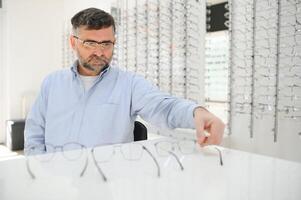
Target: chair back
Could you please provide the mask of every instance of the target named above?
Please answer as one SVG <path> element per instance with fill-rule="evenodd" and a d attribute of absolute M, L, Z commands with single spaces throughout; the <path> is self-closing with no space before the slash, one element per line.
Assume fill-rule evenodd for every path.
<path fill-rule="evenodd" d="M 138 121 L 135 121 L 134 128 L 134 141 L 147 140 L 147 129 L 145 125 Z"/>

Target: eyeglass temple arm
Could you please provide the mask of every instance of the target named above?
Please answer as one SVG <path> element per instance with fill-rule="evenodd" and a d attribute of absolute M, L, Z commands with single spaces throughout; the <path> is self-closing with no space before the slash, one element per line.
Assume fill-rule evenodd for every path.
<path fill-rule="evenodd" d="M 86 159 L 84 167 L 80 174 L 80 178 L 81 177 L 85 174 L 88 164 L 88 156 L 86 156 Z"/>
<path fill-rule="evenodd" d="M 36 179 L 36 178 L 32 171 L 30 167 L 29 160 L 26 156 L 26 168 L 28 173 L 32 179 Z"/>
<path fill-rule="evenodd" d="M 168 151 L 170 155 L 172 155 L 176 160 L 180 167 L 183 172 L 184 168 L 180 160 L 177 155 L 173 152 L 172 151 Z"/>
<path fill-rule="evenodd" d="M 102 170 L 98 164 L 94 155 L 94 149 L 91 150 L 93 161 L 99 173 L 102 177 L 105 182 L 107 182 L 107 178 Z"/>
<path fill-rule="evenodd" d="M 160 167 L 157 160 L 154 156 L 150 151 L 150 150 L 143 145 L 142 146 L 142 147 L 151 157 L 155 163 L 157 167 L 157 176 L 160 177 L 161 176 L 161 172 Z"/>
<path fill-rule="evenodd" d="M 220 165 L 223 166 L 223 160 L 222 153 L 220 149 L 216 147 L 214 147 L 218 152 L 220 161 Z"/>

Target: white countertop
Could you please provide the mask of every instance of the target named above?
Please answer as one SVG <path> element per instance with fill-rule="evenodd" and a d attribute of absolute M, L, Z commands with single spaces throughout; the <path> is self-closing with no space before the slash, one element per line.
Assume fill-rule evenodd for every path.
<path fill-rule="evenodd" d="M 26 159 L 21 156 L 14 159 L 0 161 L 0 200 L 27 200 L 41 199 L 45 200 L 68 199 L 102 199 L 111 200 L 125 199 L 176 200 L 208 199 L 213 200 L 240 200 L 244 199 L 285 200 L 301 200 L 301 163 L 294 162 L 228 149 L 223 149 L 224 166 L 219 165 L 217 154 L 211 149 L 201 150 L 193 154 L 184 156 L 176 152 L 181 159 L 185 169 L 182 172 L 173 157 L 165 158 L 158 156 L 152 144 L 160 139 L 142 142 L 154 153 L 161 167 L 161 175 L 159 179 L 155 174 L 155 165 L 149 157 L 143 156 L 140 161 L 132 162 L 123 160 L 119 151 L 110 163 L 103 164 L 102 168 L 108 176 L 109 182 L 103 181 L 92 161 L 90 153 L 88 168 L 83 177 L 78 176 L 79 169 L 84 165 L 82 161 L 75 162 L 68 164 L 61 161 L 61 157 L 58 152 L 52 162 L 46 164 L 44 169 L 32 162 L 32 168 L 37 176 L 36 180 L 31 179 L 26 169 Z"/>

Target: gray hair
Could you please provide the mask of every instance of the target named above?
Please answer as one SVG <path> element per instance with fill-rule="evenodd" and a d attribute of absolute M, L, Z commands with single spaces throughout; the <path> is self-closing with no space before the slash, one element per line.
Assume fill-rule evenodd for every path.
<path fill-rule="evenodd" d="M 113 30 L 115 34 L 115 22 L 113 17 L 108 13 L 100 9 L 96 8 L 88 8 L 79 12 L 72 17 L 71 22 L 74 34 L 78 29 L 78 28 L 85 25 L 87 30 L 98 30 L 103 28 L 107 28 L 111 26 L 113 26 Z"/>

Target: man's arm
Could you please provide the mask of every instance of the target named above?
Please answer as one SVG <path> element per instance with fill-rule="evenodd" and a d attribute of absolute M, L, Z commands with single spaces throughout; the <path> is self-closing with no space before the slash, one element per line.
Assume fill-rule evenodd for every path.
<path fill-rule="evenodd" d="M 45 142 L 45 119 L 47 103 L 47 95 L 48 82 L 46 78 L 43 83 L 40 91 L 37 98 L 34 103 L 26 119 L 24 134 L 25 142 L 24 146 L 25 150 L 25 152 L 32 146 L 33 146 L 46 143 Z"/>
<path fill-rule="evenodd" d="M 131 115 L 139 115 L 146 121 L 159 127 L 172 129 L 177 128 L 195 128 L 194 124 L 193 115 L 193 111 L 197 106 L 197 104 L 191 101 L 179 98 L 172 96 L 167 93 L 162 92 L 155 86 L 140 76 L 137 75 L 133 78 L 132 87 Z"/>
<path fill-rule="evenodd" d="M 203 146 L 213 144 L 220 144 L 224 132 L 225 124 L 217 117 L 202 107 L 191 101 L 174 97 L 162 92 L 156 87 L 146 80 L 139 76 L 135 76 L 132 86 L 133 87 L 132 98 L 132 114 L 137 114 L 147 121 L 159 127 L 172 128 L 195 128 L 197 132 L 198 143 Z M 208 135 L 204 134 L 206 130 L 209 134 Z"/>

